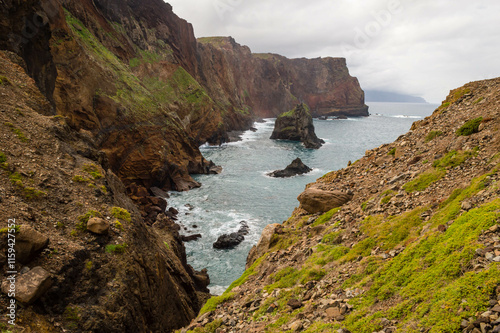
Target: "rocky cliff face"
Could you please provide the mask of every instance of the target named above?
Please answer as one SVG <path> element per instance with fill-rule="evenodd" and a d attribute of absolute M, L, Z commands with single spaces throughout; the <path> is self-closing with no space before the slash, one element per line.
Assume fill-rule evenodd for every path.
<path fill-rule="evenodd" d="M 366 152 L 365 156 L 344 169 L 326 174 L 308 187 L 299 197 L 300 205 L 286 222 L 267 226 L 258 245 L 250 252 L 246 272 L 222 295 L 209 301 L 189 328 L 201 332 L 220 330 L 244 332 L 417 332 L 495 332 L 499 330 L 498 318 L 500 314 L 498 303 L 500 272 L 499 261 L 500 213 L 499 187 L 500 151 L 500 79 L 470 83 L 453 91 L 432 115 L 414 124 L 410 131 L 393 142 Z"/>
<path fill-rule="evenodd" d="M 202 273 L 196 272 L 187 264 L 183 246 L 175 224 L 161 213 L 154 217 L 152 226 L 148 226 L 137 207 L 128 196 L 124 185 L 110 169 L 105 169 L 98 163 L 101 157 L 90 135 L 72 130 L 66 117 L 48 115 L 53 107 L 23 70 L 24 61 L 13 53 L 0 51 L 0 176 L 0 265 L 3 283 L 6 271 L 17 271 L 17 327 L 1 326 L 13 331 L 60 332 L 64 331 L 125 332 L 170 331 L 188 323 L 201 307 L 207 294 L 207 278 Z M 8 219 L 15 220 L 16 256 L 13 266 L 7 266 L 7 247 Z M 140 200 L 147 200 L 166 206 L 165 199 L 141 196 Z M 11 302 L 3 293 L 0 299 L 0 306 L 6 309 Z"/>
<path fill-rule="evenodd" d="M 332 116 L 336 115 L 357 116 L 368 116 L 368 108 L 364 103 L 364 95 L 356 78 L 350 76 L 344 58 L 291 59 L 275 54 L 252 54 L 248 47 L 239 45 L 232 37 L 210 37 L 198 39 L 199 64 L 202 81 L 210 93 L 218 96 L 228 104 L 237 105 L 242 111 L 251 110 L 259 117 L 276 117 L 280 114 L 291 109 L 299 102 L 305 102 L 310 106 L 313 116 Z"/>

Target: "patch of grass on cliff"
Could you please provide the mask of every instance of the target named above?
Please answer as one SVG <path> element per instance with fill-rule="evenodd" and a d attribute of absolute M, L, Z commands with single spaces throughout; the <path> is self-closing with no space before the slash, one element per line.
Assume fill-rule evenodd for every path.
<path fill-rule="evenodd" d="M 432 166 L 438 168 L 454 168 L 460 165 L 466 161 L 468 159 L 476 154 L 476 151 L 471 151 L 459 152 L 455 150 L 448 152 L 444 157 L 440 159 L 433 162 Z"/>
<path fill-rule="evenodd" d="M 405 191 L 409 193 L 417 191 L 421 191 L 425 190 L 428 186 L 444 177 L 447 171 L 440 169 L 432 169 L 426 172 L 425 172 L 420 175 L 415 179 L 405 184 L 403 187 Z"/>
<path fill-rule="evenodd" d="M 0 85 L 7 86 L 12 85 L 11 81 L 6 77 L 2 75 L 0 75 Z"/>
<path fill-rule="evenodd" d="M 80 175 L 76 175 L 72 177 L 72 181 L 76 182 L 77 183 L 86 183 L 90 181 L 90 179 L 86 177 Z"/>
<path fill-rule="evenodd" d="M 93 177 L 96 180 L 102 178 L 103 176 L 100 172 L 99 167 L 93 164 L 86 164 L 83 166 L 83 170 Z"/>
<path fill-rule="evenodd" d="M 26 186 L 24 185 L 22 175 L 16 172 L 14 173 L 10 173 L 9 175 L 9 179 L 14 186 L 19 190 L 25 199 L 30 200 L 38 199 L 39 198 L 46 195 L 47 193 L 43 191 L 41 191 L 35 188 Z"/>
<path fill-rule="evenodd" d="M 479 118 L 472 119 L 468 121 L 456 131 L 456 135 L 459 136 L 468 136 L 478 132 L 479 130 L 479 126 L 481 123 L 483 119 L 483 117 L 477 117 Z"/>
<path fill-rule="evenodd" d="M 257 274 L 258 270 L 257 269 L 262 262 L 267 256 L 267 253 L 259 258 L 243 273 L 241 277 L 234 281 L 227 289 L 224 293 L 229 293 L 230 291 L 246 282 L 250 276 Z"/>
<path fill-rule="evenodd" d="M 217 319 L 207 324 L 203 327 L 198 327 L 193 330 L 187 331 L 187 333 L 216 333 L 217 329 L 223 325 L 223 323 L 222 319 Z M 179 331 L 175 331 L 176 333 L 181 332 L 180 329 Z"/>
<path fill-rule="evenodd" d="M 222 295 L 213 297 L 208 300 L 200 311 L 199 315 L 203 315 L 203 314 L 208 312 L 213 311 L 217 308 L 217 306 L 226 302 L 233 299 L 235 295 L 234 293 L 225 293 Z"/>
<path fill-rule="evenodd" d="M 121 244 L 110 244 L 105 247 L 105 252 L 107 253 L 118 254 L 124 254 L 128 246 L 128 244 L 124 243 Z"/>
<path fill-rule="evenodd" d="M 429 142 L 438 137 L 444 134 L 443 133 L 442 131 L 432 131 L 428 133 L 425 139 L 425 142 Z"/>
<path fill-rule="evenodd" d="M 394 148 L 390 150 L 387 154 L 387 155 L 394 156 L 396 155 L 397 148 L 395 146 Z"/>
<path fill-rule="evenodd" d="M 334 208 L 318 217 L 314 223 L 311 225 L 314 227 L 320 225 L 322 225 L 330 221 L 334 215 L 340 211 L 342 209 L 339 207 L 335 208 Z"/>
<path fill-rule="evenodd" d="M 500 198 L 462 215 L 444 233 L 431 232 L 419 241 L 412 244 L 404 251 L 390 261 L 386 261 L 384 266 L 371 275 L 372 286 L 363 296 L 352 300 L 355 310 L 352 314 L 348 315 L 344 323 L 350 330 L 363 333 L 377 330 L 377 318 L 383 317 L 398 320 L 400 324 L 399 328 L 404 330 L 406 323 L 417 323 L 433 332 L 454 332 L 460 330 L 461 318 L 475 316 L 477 312 L 486 310 L 491 293 L 497 285 L 500 278 L 500 266 L 495 262 L 482 271 L 478 272 L 472 270 L 472 262 L 477 248 L 482 246 L 478 243 L 478 238 L 481 233 L 496 223 L 500 215 Z M 371 311 L 371 305 L 391 298 L 402 300 L 398 302 L 389 302 L 385 311 Z M 439 223 L 445 223 L 446 211 L 451 208 L 451 203 L 441 208 L 441 213 L 437 218 Z"/>
<path fill-rule="evenodd" d="M 309 265 L 304 265 L 300 270 L 292 267 L 287 267 L 276 273 L 271 276 L 271 278 L 274 282 L 271 284 L 266 286 L 265 289 L 267 292 L 271 292 L 275 289 L 289 288 L 294 287 L 297 283 L 304 284 L 310 281 L 315 280 L 315 281 L 319 280 L 326 275 L 326 271 L 320 268 L 316 267 L 309 267 Z"/>
<path fill-rule="evenodd" d="M 13 133 L 17 136 L 19 140 L 25 143 L 29 142 L 29 140 L 20 129 L 16 128 L 12 123 L 8 122 L 6 122 L 5 125 L 10 128 Z"/>
<path fill-rule="evenodd" d="M 112 207 L 110 212 L 113 217 L 129 222 L 131 221 L 131 214 L 127 210 L 120 207 Z"/>
<path fill-rule="evenodd" d="M 384 250 L 390 250 L 399 245 L 407 245 L 406 242 L 416 239 L 420 234 L 423 222 L 420 216 L 423 212 L 427 210 L 427 207 L 420 207 L 401 215 L 392 216 L 385 218 L 381 215 L 371 216 L 367 217 L 362 223 L 362 231 L 372 239 L 375 239 L 380 248 Z"/>

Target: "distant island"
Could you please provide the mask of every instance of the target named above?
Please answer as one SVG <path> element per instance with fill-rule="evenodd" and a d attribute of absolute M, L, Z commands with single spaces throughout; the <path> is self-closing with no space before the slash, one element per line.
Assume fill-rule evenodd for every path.
<path fill-rule="evenodd" d="M 411 103 L 428 103 L 424 98 L 408 95 L 391 92 L 371 90 L 365 90 L 365 102 L 388 102 Z"/>

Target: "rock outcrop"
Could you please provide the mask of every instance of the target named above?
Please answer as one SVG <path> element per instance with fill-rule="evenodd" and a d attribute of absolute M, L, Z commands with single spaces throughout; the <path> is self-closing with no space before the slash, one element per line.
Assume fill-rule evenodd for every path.
<path fill-rule="evenodd" d="M 300 203 L 300 207 L 306 211 L 311 214 L 319 213 L 323 213 L 328 211 L 334 208 L 340 207 L 350 201 L 353 197 L 353 193 L 345 193 L 341 191 L 335 190 L 327 190 L 320 188 L 316 186 L 311 186 L 299 195 L 297 199 Z"/>
<path fill-rule="evenodd" d="M 500 258 L 499 243 L 500 235 L 498 185 L 500 178 L 500 138 L 498 131 L 500 124 L 500 78 L 491 80 L 473 82 L 452 91 L 440 107 L 430 116 L 414 123 L 410 131 L 393 142 L 367 151 L 365 156 L 341 170 L 330 172 L 308 186 L 300 198 L 301 204 L 283 224 L 266 226 L 257 246 L 253 248 L 247 260 L 247 270 L 233 287 L 216 300 L 221 305 L 194 320 L 189 327 L 222 331 L 273 332 L 301 331 L 376 332 L 445 331 L 490 333 L 499 331 Z M 345 195 L 338 203 L 321 207 L 336 192 Z M 305 203 L 313 200 L 311 207 Z"/>
<path fill-rule="evenodd" d="M 277 170 L 270 173 L 268 173 L 268 176 L 279 178 L 293 177 L 294 176 L 304 174 L 309 172 L 313 170 L 312 169 L 305 165 L 300 158 L 296 158 L 295 160 L 284 169 L 282 170 Z"/>
<path fill-rule="evenodd" d="M 316 136 L 314 129 L 313 120 L 311 115 L 307 106 L 301 103 L 292 110 L 282 114 L 276 119 L 275 126 L 270 139 L 277 139 L 295 141 L 299 141 L 303 143 L 306 148 L 319 149 L 324 142 Z"/>
<path fill-rule="evenodd" d="M 248 234 L 249 227 L 246 222 L 242 221 L 240 229 L 236 232 L 228 234 L 224 234 L 218 237 L 218 239 L 213 244 L 213 248 L 218 249 L 231 249 L 235 247 L 241 243 L 245 239 L 244 236 Z"/>

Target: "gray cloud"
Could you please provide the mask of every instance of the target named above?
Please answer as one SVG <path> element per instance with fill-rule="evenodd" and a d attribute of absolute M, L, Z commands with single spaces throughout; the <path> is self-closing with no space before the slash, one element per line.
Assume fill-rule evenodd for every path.
<path fill-rule="evenodd" d="M 498 17 L 500 2 L 492 0 L 338 0 L 318 0 L 314 1 L 290 0 L 285 2 L 274 0 L 168 0 L 176 13 L 193 24 L 196 36 L 232 36 L 241 44 L 249 46 L 253 52 L 274 52 L 290 57 L 304 57 L 333 56 L 346 57 L 351 74 L 357 76 L 363 89 L 385 90 L 421 96 L 432 102 L 439 102 L 444 99 L 449 91 L 470 81 L 500 76 L 500 63 L 497 58 L 500 53 L 500 21 Z"/>

